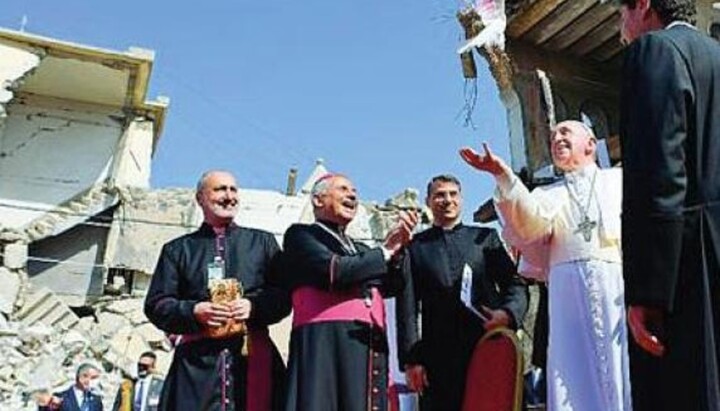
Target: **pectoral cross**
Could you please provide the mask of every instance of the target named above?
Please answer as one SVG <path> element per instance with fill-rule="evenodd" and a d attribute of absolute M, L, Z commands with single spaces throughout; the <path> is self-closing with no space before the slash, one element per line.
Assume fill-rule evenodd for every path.
<path fill-rule="evenodd" d="M 582 233 L 583 237 L 586 242 L 590 242 L 591 240 L 592 230 L 597 226 L 597 222 L 590 220 L 586 214 L 578 225 L 574 233 Z"/>

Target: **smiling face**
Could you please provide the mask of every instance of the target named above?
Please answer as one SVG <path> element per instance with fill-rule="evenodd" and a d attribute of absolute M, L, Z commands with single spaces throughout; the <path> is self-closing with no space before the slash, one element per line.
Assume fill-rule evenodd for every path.
<path fill-rule="evenodd" d="M 313 195 L 312 201 L 314 206 L 314 212 L 316 218 L 340 225 L 345 226 L 350 223 L 357 213 L 358 202 L 356 189 L 351 181 L 347 178 L 341 175 L 334 175 L 316 184 L 317 189 Z"/>
<path fill-rule="evenodd" d="M 462 197 L 460 187 L 455 182 L 438 180 L 431 184 L 426 201 L 427 206 L 431 209 L 434 225 L 449 228 L 453 226 L 460 220 L 460 216 L 462 209 Z"/>
<path fill-rule="evenodd" d="M 596 143 L 595 138 L 583 124 L 577 121 L 566 121 L 560 123 L 553 129 L 550 142 L 551 148 L 551 155 L 555 166 L 565 172 L 579 169 L 595 161 L 595 157 Z"/>
<path fill-rule="evenodd" d="M 201 183 L 199 190 L 197 191 L 196 198 L 203 212 L 205 221 L 212 226 L 223 226 L 229 224 L 234 218 L 238 210 L 238 192 L 235 179 L 230 173 L 219 171 L 207 173 Z"/>

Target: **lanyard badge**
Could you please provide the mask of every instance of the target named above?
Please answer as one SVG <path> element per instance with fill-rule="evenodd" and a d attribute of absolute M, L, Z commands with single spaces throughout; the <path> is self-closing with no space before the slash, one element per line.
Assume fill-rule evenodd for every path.
<path fill-rule="evenodd" d="M 216 256 L 213 261 L 207 265 L 208 279 L 208 283 L 210 284 L 218 280 L 222 280 L 225 276 L 225 266 L 224 262 L 220 256 Z"/>

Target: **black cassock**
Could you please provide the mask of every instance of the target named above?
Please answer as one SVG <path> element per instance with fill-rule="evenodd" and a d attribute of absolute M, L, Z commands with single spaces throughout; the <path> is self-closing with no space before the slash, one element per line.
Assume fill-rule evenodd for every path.
<path fill-rule="evenodd" d="M 479 310 L 481 305 L 496 309 L 502 308 L 508 312 L 514 326 L 521 323 L 527 308 L 527 287 L 517 274 L 515 267 L 495 230 L 458 224 L 451 230 L 433 227 L 417 235 L 410 245 L 403 267 L 405 287 L 397 299 L 397 328 L 399 361 L 402 366 L 409 364 L 421 364 L 427 369 L 429 386 L 421 398 L 422 410 L 452 411 L 460 409 L 464 392 L 467 367 L 475 345 L 484 333 L 482 321 L 461 302 L 460 295 L 462 277 L 466 263 L 472 270 L 472 305 Z M 421 314 L 421 334 L 418 328 L 418 314 Z"/>
<path fill-rule="evenodd" d="M 667 314 L 664 333 L 667 354 L 660 360 L 643 352 L 631 342 L 631 383 L 635 410 L 720 410 L 720 385 L 718 357 L 720 353 L 720 204 L 720 44 L 691 27 L 679 25 L 644 35 L 634 42 L 626 52 L 622 89 L 621 130 L 624 181 L 622 209 L 624 274 L 627 304 L 662 308 Z"/>
<path fill-rule="evenodd" d="M 270 281 L 276 275 L 281 262 L 280 249 L 273 235 L 263 231 L 230 225 L 227 229 L 224 242 L 216 236 L 210 225 L 203 224 L 199 230 L 176 239 L 164 245 L 145 300 L 145 313 L 151 322 L 165 332 L 181 337 L 163 388 L 159 410 L 210 410 L 237 411 L 246 409 L 248 378 L 260 378 L 253 375 L 248 376 L 248 358 L 241 354 L 244 337 L 239 336 L 222 339 L 199 339 L 195 337 L 203 330 L 192 314 L 195 303 L 209 300 L 208 281 L 208 266 L 219 252 L 225 261 L 225 278 L 238 278 L 244 289 L 244 296 L 252 302 L 251 316 L 247 323 L 250 332 L 267 344 L 271 364 L 264 364 L 271 378 L 262 385 L 270 384 L 272 389 L 271 409 L 281 409 L 284 386 L 284 366 L 277 350 L 267 335 L 267 326 L 277 322 L 290 313 L 290 302 L 287 293 Z M 249 356 L 261 351 L 250 345 Z M 223 406 L 222 399 L 226 398 L 230 401 Z"/>
<path fill-rule="evenodd" d="M 385 329 L 362 321 L 345 320 L 312 322 L 294 326 L 291 336 L 288 366 L 288 389 L 286 411 L 352 411 L 385 410 L 388 405 L 388 377 L 387 360 L 388 348 Z M 297 317 L 297 290 L 310 288 L 333 298 L 345 298 L 349 301 L 364 302 L 371 288 L 376 288 L 386 298 L 397 285 L 392 283 L 399 280 L 399 272 L 393 271 L 386 262 L 380 248 L 371 248 L 354 241 L 350 247 L 344 246 L 336 224 L 326 223 L 307 225 L 295 224 L 286 231 L 283 248 L 286 262 L 283 281 L 293 292 L 293 306 Z"/>

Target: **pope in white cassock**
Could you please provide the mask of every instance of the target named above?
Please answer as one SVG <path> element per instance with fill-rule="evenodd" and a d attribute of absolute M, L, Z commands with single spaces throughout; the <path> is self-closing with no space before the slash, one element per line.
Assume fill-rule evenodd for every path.
<path fill-rule="evenodd" d="M 496 156 L 484 145 L 485 154 L 480 154 L 470 148 L 460 149 L 461 157 L 474 168 L 492 174 L 496 180 L 495 204 L 503 224 L 503 237 L 522 252 L 520 270 L 523 275 L 549 282 L 549 338 L 547 372 L 548 396 L 548 410 L 601 411 L 632 410 L 631 402 L 622 270 L 620 221 L 622 184 L 621 169 L 599 169 L 596 165 L 596 140 L 591 130 L 582 122 L 566 121 L 558 124 L 551 133 L 551 153 L 554 165 L 565 173 L 559 182 L 529 191 L 503 160 Z"/>

